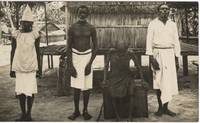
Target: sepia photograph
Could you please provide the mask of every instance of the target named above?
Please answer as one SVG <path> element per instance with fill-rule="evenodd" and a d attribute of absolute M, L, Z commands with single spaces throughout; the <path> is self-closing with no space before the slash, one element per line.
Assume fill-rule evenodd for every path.
<path fill-rule="evenodd" d="M 193 1 L 97 1 L 0 1 L 0 113 L 0 122 L 199 122 L 199 59 L 198 55 L 199 51 L 199 1 Z"/>

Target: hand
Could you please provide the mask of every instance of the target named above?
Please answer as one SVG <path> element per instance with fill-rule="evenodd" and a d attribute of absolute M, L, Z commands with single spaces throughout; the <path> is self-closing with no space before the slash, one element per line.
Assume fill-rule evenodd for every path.
<path fill-rule="evenodd" d="M 159 64 L 158 63 L 156 59 L 154 58 L 152 57 L 154 56 L 150 57 L 150 61 L 154 70 L 160 70 Z"/>
<path fill-rule="evenodd" d="M 15 71 L 10 71 L 10 77 L 12 78 L 16 78 L 16 76 Z"/>
<path fill-rule="evenodd" d="M 127 51 L 128 54 L 131 54 L 135 52 L 130 48 L 128 48 Z"/>
<path fill-rule="evenodd" d="M 178 71 L 179 69 L 179 64 L 178 57 L 175 57 L 176 70 Z"/>
<path fill-rule="evenodd" d="M 90 63 L 86 65 L 88 66 L 85 67 L 85 75 L 89 75 L 91 72 L 91 64 Z"/>
<path fill-rule="evenodd" d="M 41 78 L 41 75 L 39 70 L 37 70 L 36 73 L 36 78 Z"/>
<path fill-rule="evenodd" d="M 116 50 L 115 48 L 110 48 L 109 50 L 109 54 L 110 53 Z"/>
<path fill-rule="evenodd" d="M 77 73 L 75 67 L 72 65 L 70 65 L 69 68 L 70 75 L 76 78 L 77 77 Z"/>
<path fill-rule="evenodd" d="M 107 81 L 105 80 L 101 83 L 101 87 L 104 88 L 108 87 Z"/>

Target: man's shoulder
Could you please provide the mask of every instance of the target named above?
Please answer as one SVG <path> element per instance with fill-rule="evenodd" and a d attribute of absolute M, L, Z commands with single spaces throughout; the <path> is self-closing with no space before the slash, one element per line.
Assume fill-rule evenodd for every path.
<path fill-rule="evenodd" d="M 158 22 L 158 18 L 154 18 L 151 22 L 150 20 L 150 24 L 157 23 Z"/>

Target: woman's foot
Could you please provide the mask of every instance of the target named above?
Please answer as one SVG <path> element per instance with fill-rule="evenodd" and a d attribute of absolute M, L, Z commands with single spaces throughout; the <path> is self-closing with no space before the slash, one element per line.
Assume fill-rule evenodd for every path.
<path fill-rule="evenodd" d="M 26 115 L 24 113 L 23 116 L 22 114 L 20 118 L 15 120 L 16 121 L 26 121 Z"/>
<path fill-rule="evenodd" d="M 83 112 L 83 114 L 82 114 L 84 118 L 84 120 L 89 120 L 93 117 L 87 112 Z"/>
<path fill-rule="evenodd" d="M 74 112 L 73 114 L 68 117 L 68 119 L 73 120 L 74 120 L 78 117 L 80 116 L 80 112 Z"/>
<path fill-rule="evenodd" d="M 31 115 L 29 113 L 26 117 L 26 121 L 33 121 Z"/>
<path fill-rule="evenodd" d="M 176 113 L 173 112 L 168 109 L 164 109 L 163 112 L 163 113 L 173 117 L 176 116 Z"/>
<path fill-rule="evenodd" d="M 162 117 L 163 111 L 162 109 L 158 109 L 158 111 L 154 113 L 155 115 L 160 117 L 161 115 Z"/>

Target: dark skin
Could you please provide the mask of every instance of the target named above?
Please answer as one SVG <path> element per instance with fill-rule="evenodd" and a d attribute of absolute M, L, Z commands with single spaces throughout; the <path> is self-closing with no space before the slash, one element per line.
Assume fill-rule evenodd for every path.
<path fill-rule="evenodd" d="M 85 75 L 89 75 L 91 72 L 91 67 L 92 63 L 96 56 L 97 44 L 97 40 L 95 27 L 94 27 L 86 21 L 86 19 L 89 13 L 87 8 L 79 8 L 78 10 L 78 14 L 79 20 L 69 28 L 68 32 L 67 49 L 67 53 L 68 61 L 67 59 L 68 65 L 68 69 L 71 75 L 72 76 L 76 78 L 77 77 L 77 73 L 72 61 L 72 48 L 73 48 L 81 52 L 88 51 L 86 50 L 92 49 L 92 55 L 88 63 L 85 68 Z M 75 109 L 74 113 L 71 116 L 67 117 L 71 120 L 75 120 L 79 115 L 80 117 L 79 107 L 79 103 L 80 91 L 82 90 L 74 88 L 74 101 Z M 84 101 L 83 116 L 85 120 L 87 120 L 91 119 L 92 116 L 88 114 L 87 108 L 89 100 L 89 97 L 90 91 L 88 90 L 84 91 L 83 92 L 83 103 Z M 92 42 L 92 47 L 91 45 Z"/>
<path fill-rule="evenodd" d="M 159 105 L 158 110 L 155 114 L 155 115 L 160 116 L 162 116 L 162 114 L 166 114 L 173 117 L 177 115 L 176 114 L 168 109 L 168 102 L 163 105 L 162 106 L 161 95 L 161 90 L 159 89 L 157 89 L 156 92 L 158 103 Z M 159 7 L 158 14 L 158 19 L 165 25 L 168 19 L 169 13 L 169 9 L 168 5 L 164 5 L 166 4 L 162 5 Z M 159 66 L 158 62 L 156 60 L 153 56 L 150 56 L 150 61 L 152 65 L 155 70 L 159 70 L 160 69 Z M 178 59 L 179 58 L 175 56 L 176 67 L 177 71 L 179 67 Z"/>
<path fill-rule="evenodd" d="M 73 48 L 81 52 L 83 52 L 87 50 L 92 48 L 92 55 L 90 60 L 85 69 L 85 75 L 89 75 L 91 72 L 91 67 L 92 63 L 96 56 L 97 44 L 96 32 L 95 28 L 87 23 L 86 19 L 88 15 L 87 10 L 83 8 L 80 8 L 78 12 L 79 16 L 79 21 L 76 23 L 71 27 L 70 28 L 68 32 L 68 43 L 67 41 L 68 47 L 67 46 L 68 52 L 68 58 L 69 70 L 70 72 L 73 77 L 77 77 L 77 75 L 76 71 L 72 62 L 72 48 Z M 92 41 L 93 47 L 91 47 L 90 42 L 91 41 Z"/>
<path fill-rule="evenodd" d="M 17 121 L 32 121 L 31 114 L 32 107 L 34 99 L 34 94 L 31 95 L 33 96 L 26 96 L 23 94 L 19 95 L 18 96 L 20 104 L 20 107 L 22 112 L 22 116 L 18 119 L 15 120 Z M 15 54 L 16 46 L 17 46 L 16 39 L 12 38 L 12 42 L 11 47 L 12 45 L 11 52 L 11 57 L 10 61 L 11 65 L 10 70 L 10 76 L 12 77 L 16 77 L 15 72 L 16 71 L 12 71 L 12 67 L 13 59 Z M 20 30 L 21 32 L 26 33 L 31 32 L 32 30 L 32 24 L 33 24 L 32 22 L 24 21 L 22 23 L 21 21 L 22 30 Z M 39 59 L 40 61 L 39 53 L 40 51 L 39 50 L 40 38 L 37 38 L 35 42 L 36 54 L 37 54 L 38 68 L 39 66 L 39 62 L 40 64 Z M 26 103 L 27 105 L 27 111 L 26 108 Z"/>
<path fill-rule="evenodd" d="M 136 66 L 137 70 L 139 73 L 135 75 L 135 78 L 138 78 L 138 75 L 141 80 L 143 79 L 143 76 L 142 69 L 138 62 L 138 58 L 136 56 L 136 52 L 129 48 L 127 50 L 125 49 L 120 49 L 110 48 L 108 54 L 108 58 L 106 60 L 105 69 L 105 73 L 107 74 L 104 74 L 106 77 L 104 77 L 105 80 L 103 81 L 102 86 L 104 88 L 109 85 L 106 85 L 106 81 L 109 65 L 109 62 L 110 64 L 112 58 L 111 58 L 113 53 L 117 52 L 119 57 L 118 62 L 113 68 L 114 71 L 119 71 L 119 68 L 121 72 L 123 67 L 123 70 L 128 71 L 129 71 L 130 67 L 129 69 L 129 64 L 126 62 L 128 62 L 132 59 L 134 62 Z M 112 102 L 115 112 L 117 122 L 121 120 L 119 115 L 118 110 L 122 101 L 122 99 L 120 98 L 112 98 Z M 132 109 L 133 101 L 134 101 L 132 97 L 130 100 L 129 120 L 130 119 L 131 121 L 132 117 Z M 128 59 L 124 59 L 123 56 L 126 55 L 127 55 Z M 120 64 L 123 66 L 117 67 Z M 122 64 L 123 63 L 125 64 Z"/>

